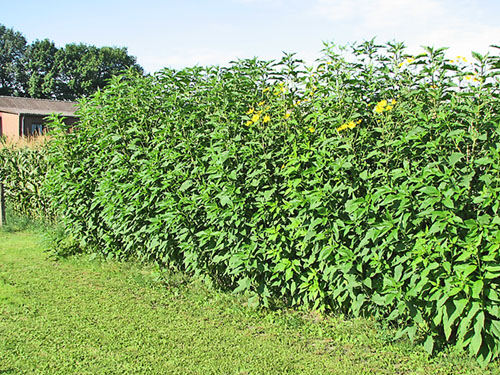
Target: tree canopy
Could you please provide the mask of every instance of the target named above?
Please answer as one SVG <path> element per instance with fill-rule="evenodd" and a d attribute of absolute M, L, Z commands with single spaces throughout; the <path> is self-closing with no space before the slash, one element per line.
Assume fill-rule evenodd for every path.
<path fill-rule="evenodd" d="M 0 95 L 9 95 L 51 99 L 74 100 L 80 97 L 90 95 L 107 84 L 108 80 L 114 75 L 126 70 L 131 69 L 143 74 L 143 68 L 136 62 L 136 58 L 129 55 L 126 47 L 97 47 L 92 45 L 71 43 L 59 48 L 50 39 L 36 40 L 29 45 L 22 34 L 0 24 Z"/>
<path fill-rule="evenodd" d="M 0 24 L 0 95 L 14 95 L 18 94 L 22 91 L 20 79 L 22 70 L 22 64 L 21 62 L 25 52 L 27 43 L 26 40 L 22 34 L 6 27 Z"/>

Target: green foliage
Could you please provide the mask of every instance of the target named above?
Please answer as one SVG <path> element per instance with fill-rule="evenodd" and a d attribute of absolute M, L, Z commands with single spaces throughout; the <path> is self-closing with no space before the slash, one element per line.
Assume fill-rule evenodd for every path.
<path fill-rule="evenodd" d="M 41 41 L 35 41 L 27 47 L 23 57 L 23 72 L 24 92 L 27 96 L 35 98 L 45 98 L 49 99 L 58 97 L 58 91 L 59 87 L 57 87 L 59 70 L 57 61 L 58 57 L 58 50 L 53 41 L 46 39 Z"/>
<path fill-rule="evenodd" d="M 0 95 L 11 95 L 64 100 L 74 100 L 82 96 L 87 96 L 104 87 L 112 76 L 130 68 L 142 74 L 143 70 L 137 63 L 135 57 L 129 55 L 126 47 L 99 47 L 83 44 L 68 44 L 61 48 L 57 48 L 53 42 L 47 39 L 35 41 L 28 45 L 23 35 L 0 24 Z"/>
<path fill-rule="evenodd" d="M 22 34 L 0 24 L 0 95 L 11 95 L 18 94 L 22 89 L 21 85 L 22 57 L 26 48 L 26 40 Z"/>
<path fill-rule="evenodd" d="M 324 55 L 313 69 L 305 66 L 289 54 L 276 64 L 253 60 L 236 62 L 228 67 L 190 68 L 179 71 L 165 70 L 149 78 L 132 72 L 112 80 L 108 88 L 81 102 L 79 127 L 70 133 L 56 120 L 53 125 L 59 129 L 49 151 L 50 159 L 49 191 L 66 224 L 69 235 L 109 256 L 124 258 L 132 255 L 191 272 L 209 275 L 219 286 L 254 293 L 250 303 L 281 304 L 342 312 L 356 316 L 371 315 L 404 327 L 399 333 L 414 338 L 424 337 L 424 347 L 431 353 L 444 342 L 456 344 L 485 364 L 500 354 L 500 254 L 499 202 L 500 184 L 499 71 L 496 58 L 473 53 L 474 62 L 448 60 L 443 49 L 428 48 L 419 56 L 407 56 L 401 43 L 380 46 L 372 40 L 350 48 L 351 58 L 333 45 L 325 44 Z"/>
<path fill-rule="evenodd" d="M 4 184 L 5 198 L 9 206 L 13 211 L 15 215 L 27 216 L 27 218 L 52 221 L 55 217 L 55 211 L 51 205 L 48 195 L 46 195 L 43 187 L 48 168 L 46 148 L 42 147 L 30 147 L 26 144 L 22 145 L 8 144 L 4 140 L 0 144 L 0 181 Z"/>
<path fill-rule="evenodd" d="M 99 48 L 94 46 L 82 44 L 68 44 L 63 48 L 59 49 L 55 55 L 55 59 L 54 64 L 56 68 L 55 89 L 51 94 L 58 99 L 73 100 L 82 96 L 88 96 L 105 86 L 110 78 L 114 75 L 122 72 L 130 68 L 140 73 L 144 72 L 136 62 L 136 57 L 129 56 L 126 48 L 110 47 L 103 47 Z"/>

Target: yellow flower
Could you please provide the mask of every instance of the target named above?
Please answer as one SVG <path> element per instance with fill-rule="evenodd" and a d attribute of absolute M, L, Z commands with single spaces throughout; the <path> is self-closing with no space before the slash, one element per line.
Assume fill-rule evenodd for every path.
<path fill-rule="evenodd" d="M 269 115 L 265 115 L 263 118 L 263 123 L 266 123 L 270 121 L 270 119 L 271 119 Z"/>
<path fill-rule="evenodd" d="M 265 101 L 262 101 L 258 103 L 258 106 L 261 106 L 265 104 Z"/>
<path fill-rule="evenodd" d="M 347 122 L 342 125 L 336 128 L 338 132 L 345 130 L 346 129 L 352 129 L 356 127 L 362 120 L 357 120 L 359 121 L 350 120 L 352 121 Z"/>
<path fill-rule="evenodd" d="M 411 57 L 404 60 L 404 61 L 398 64 L 399 69 L 400 68 L 404 66 L 406 64 L 410 64 L 415 61 L 415 59 Z"/>
<path fill-rule="evenodd" d="M 258 114 L 254 114 L 251 119 L 252 122 L 257 122 L 259 120 L 260 116 L 260 114 L 256 113 Z"/>
<path fill-rule="evenodd" d="M 267 87 L 263 90 L 263 94 L 264 93 L 270 90 L 269 87 Z"/>
<path fill-rule="evenodd" d="M 280 84 L 278 89 L 274 92 L 274 95 L 278 96 L 279 95 L 282 93 L 284 93 L 286 91 L 284 87 Z"/>
<path fill-rule="evenodd" d="M 288 110 L 285 114 L 285 119 L 287 119 L 291 116 L 291 112 L 289 111 Z"/>
<path fill-rule="evenodd" d="M 465 76 L 465 79 L 469 81 L 472 80 L 474 82 L 480 82 L 480 78 L 479 78 L 475 75 L 469 75 Z"/>
<path fill-rule="evenodd" d="M 254 110 L 255 109 L 251 108 L 245 113 L 248 115 L 252 114 L 254 111 Z"/>
<path fill-rule="evenodd" d="M 338 127 L 337 128 L 336 130 L 339 132 L 344 130 L 348 128 L 348 125 L 346 124 L 344 124 Z"/>
<path fill-rule="evenodd" d="M 329 61 L 328 60 L 327 65 L 331 65 L 333 63 Z"/>
<path fill-rule="evenodd" d="M 250 120 L 249 119 L 246 123 L 247 126 L 250 126 L 253 122 Z"/>
<path fill-rule="evenodd" d="M 270 106 L 266 106 L 264 109 L 265 111 L 266 109 L 266 111 L 270 109 Z"/>
<path fill-rule="evenodd" d="M 383 101 L 378 102 L 374 109 L 375 113 L 382 113 L 382 112 L 391 110 L 396 102 L 393 98 L 391 101 L 391 105 L 388 105 L 388 101 L 384 99 Z"/>
<path fill-rule="evenodd" d="M 309 127 L 308 129 L 311 133 L 315 132 L 315 128 L 313 127 Z"/>

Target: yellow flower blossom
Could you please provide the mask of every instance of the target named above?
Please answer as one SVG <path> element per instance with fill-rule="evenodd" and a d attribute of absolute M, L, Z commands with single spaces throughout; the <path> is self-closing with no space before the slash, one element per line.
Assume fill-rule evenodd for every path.
<path fill-rule="evenodd" d="M 280 84 L 278 89 L 274 92 L 274 95 L 278 96 L 286 91 L 286 89 Z"/>
<path fill-rule="evenodd" d="M 258 103 L 258 106 L 261 106 L 265 104 L 265 101 L 262 101 Z"/>
<path fill-rule="evenodd" d="M 253 122 L 250 120 L 249 119 L 246 123 L 247 126 L 250 126 Z"/>
<path fill-rule="evenodd" d="M 288 110 L 285 114 L 285 119 L 287 119 L 291 116 L 291 112 L 289 111 Z"/>
<path fill-rule="evenodd" d="M 415 59 L 411 57 L 406 59 L 405 60 L 398 64 L 399 69 L 400 68 L 404 66 L 406 64 L 408 65 L 415 61 Z"/>
<path fill-rule="evenodd" d="M 312 133 L 316 132 L 315 131 L 315 128 L 313 127 L 309 127 L 308 130 Z"/>
<path fill-rule="evenodd" d="M 263 118 L 263 121 L 261 122 L 265 123 L 269 122 L 271 118 L 270 116 L 266 114 Z"/>
<path fill-rule="evenodd" d="M 466 75 L 464 78 L 469 81 L 478 82 L 479 82 L 482 80 L 476 76 L 478 75 Z"/>
<path fill-rule="evenodd" d="M 266 87 L 263 91 L 263 93 L 268 92 L 270 90 L 269 87 Z"/>
<path fill-rule="evenodd" d="M 252 122 L 257 122 L 259 120 L 260 116 L 261 115 L 257 113 L 253 115 L 251 119 Z"/>
<path fill-rule="evenodd" d="M 344 124 L 336 128 L 338 129 L 335 129 L 339 132 L 340 132 L 348 128 L 348 127 L 347 123 Z"/>
<path fill-rule="evenodd" d="M 254 110 L 255 109 L 251 108 L 245 113 L 248 115 L 252 114 L 254 111 Z"/>
<path fill-rule="evenodd" d="M 396 102 L 393 98 L 391 101 L 391 105 L 388 105 L 388 101 L 384 99 L 376 104 L 374 111 L 376 113 L 380 113 L 391 110 L 396 103 Z"/>
<path fill-rule="evenodd" d="M 360 124 L 362 120 L 355 121 L 351 120 L 352 121 L 347 122 L 342 125 L 336 128 L 338 132 L 345 130 L 346 129 L 351 129 L 355 128 L 358 124 Z"/>

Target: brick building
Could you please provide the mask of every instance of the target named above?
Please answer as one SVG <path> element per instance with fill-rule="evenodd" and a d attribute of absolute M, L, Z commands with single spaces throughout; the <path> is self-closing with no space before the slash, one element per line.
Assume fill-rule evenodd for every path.
<path fill-rule="evenodd" d="M 78 118 L 75 115 L 77 102 L 40 99 L 0 96 L 0 136 L 5 136 L 9 138 L 16 138 L 24 136 L 35 136 L 47 132 L 46 123 L 46 117 L 53 113 L 62 114 L 64 122 L 70 125 L 74 124 Z"/>

